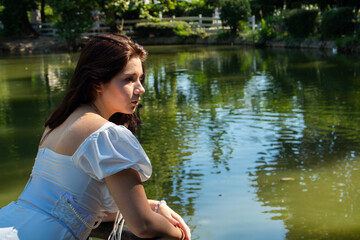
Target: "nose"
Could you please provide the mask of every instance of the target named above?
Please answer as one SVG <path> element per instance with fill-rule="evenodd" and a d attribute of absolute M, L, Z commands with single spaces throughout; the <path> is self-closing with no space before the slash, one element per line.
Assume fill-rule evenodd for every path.
<path fill-rule="evenodd" d="M 136 95 L 140 95 L 146 92 L 145 91 L 145 90 L 143 86 L 139 80 L 137 85 L 136 83 L 136 85 L 134 91 L 134 92 Z"/>

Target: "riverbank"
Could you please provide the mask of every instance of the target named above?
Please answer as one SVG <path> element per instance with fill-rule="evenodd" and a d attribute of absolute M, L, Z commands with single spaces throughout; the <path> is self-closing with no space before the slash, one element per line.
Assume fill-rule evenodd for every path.
<path fill-rule="evenodd" d="M 60 41 L 53 37 L 40 36 L 36 38 L 18 39 L 8 38 L 0 38 L 0 53 L 21 54 L 35 54 L 44 53 L 63 52 L 67 51 L 66 43 Z"/>
<path fill-rule="evenodd" d="M 164 45 L 187 44 L 212 45 L 243 45 L 259 47 L 282 48 L 318 49 L 321 50 L 342 51 L 338 49 L 334 41 L 324 41 L 312 40 L 296 41 L 292 40 L 282 41 L 269 41 L 262 45 L 257 45 L 251 40 L 247 40 L 236 38 L 219 39 L 215 37 L 199 38 L 192 38 L 184 39 L 177 37 L 165 37 L 161 38 L 134 38 L 135 41 L 143 45 Z M 0 53 L 21 54 L 37 54 L 42 53 L 67 52 L 66 42 L 60 41 L 53 37 L 47 37 L 41 36 L 37 38 L 23 39 L 18 39 L 0 38 Z M 346 52 L 348 52 L 360 54 L 360 46 L 356 46 Z"/>

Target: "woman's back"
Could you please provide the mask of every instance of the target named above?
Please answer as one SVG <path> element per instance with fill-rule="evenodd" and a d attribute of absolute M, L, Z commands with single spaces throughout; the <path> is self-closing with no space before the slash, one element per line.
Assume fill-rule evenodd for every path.
<path fill-rule="evenodd" d="M 61 125 L 51 131 L 50 131 L 49 127 L 45 129 L 39 148 L 48 148 L 57 153 L 63 155 L 72 156 L 83 141 L 94 132 L 106 123 L 109 122 L 97 114 L 96 114 L 94 109 L 87 105 L 84 105 L 75 110 Z"/>

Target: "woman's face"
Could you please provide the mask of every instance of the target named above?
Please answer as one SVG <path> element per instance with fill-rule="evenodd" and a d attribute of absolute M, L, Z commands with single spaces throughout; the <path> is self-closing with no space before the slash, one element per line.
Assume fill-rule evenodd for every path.
<path fill-rule="evenodd" d="M 101 84 L 99 89 L 97 90 L 98 94 L 96 101 L 98 106 L 102 108 L 101 112 L 105 111 L 108 118 L 109 117 L 116 112 L 120 112 L 126 114 L 132 114 L 135 110 L 135 108 L 138 104 L 140 100 L 140 96 L 145 92 L 141 82 L 143 77 L 143 73 L 141 60 L 137 57 L 132 57 L 129 61 L 123 70 L 112 78 L 109 83 Z"/>

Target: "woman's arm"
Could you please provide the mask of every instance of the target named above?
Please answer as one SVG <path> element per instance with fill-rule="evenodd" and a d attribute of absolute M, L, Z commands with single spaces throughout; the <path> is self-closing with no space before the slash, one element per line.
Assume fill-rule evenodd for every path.
<path fill-rule="evenodd" d="M 191 232 L 189 228 L 185 222 L 180 215 L 179 215 L 168 206 L 166 205 L 161 204 L 158 208 L 158 213 L 165 217 L 166 219 L 170 221 L 170 223 L 177 227 L 179 227 L 184 231 L 186 239 L 191 239 Z M 114 222 L 116 217 L 117 212 L 113 213 L 106 212 L 107 216 L 102 219 L 102 222 Z M 155 209 L 156 205 L 158 205 L 159 201 L 155 200 L 151 200 L 149 199 L 148 201 L 149 205 L 153 212 Z"/>
<path fill-rule="evenodd" d="M 174 225 L 174 226 L 179 227 L 184 231 L 186 239 L 191 239 L 191 232 L 189 228 L 181 216 L 171 209 L 168 205 L 164 204 L 159 204 L 159 201 L 153 200 L 148 200 L 150 206 L 153 211 L 155 211 L 155 207 L 158 205 L 157 213 L 161 214 L 163 216 Z"/>
<path fill-rule="evenodd" d="M 127 169 L 105 178 L 105 181 L 120 211 L 123 215 L 130 230 L 139 237 L 143 238 L 164 237 L 170 239 L 181 239 L 183 232 L 181 229 L 174 226 L 163 216 L 154 212 L 149 205 L 140 177 L 138 172 L 132 169 Z"/>

